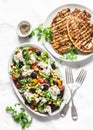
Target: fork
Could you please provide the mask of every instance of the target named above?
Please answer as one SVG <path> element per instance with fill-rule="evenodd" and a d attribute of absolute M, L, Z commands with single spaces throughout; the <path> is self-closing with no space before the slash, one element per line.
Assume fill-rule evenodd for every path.
<path fill-rule="evenodd" d="M 70 91 L 71 96 L 72 97 L 72 86 L 74 82 L 73 78 L 72 69 L 68 67 L 68 68 L 65 69 L 66 82 L 68 87 Z M 73 121 L 75 119 L 76 121 L 77 117 L 78 117 L 76 108 L 74 104 L 73 98 L 72 98 L 71 99 L 72 103 L 71 112 Z M 68 109 L 69 109 L 69 103 L 67 108 Z M 68 111 L 69 110 L 67 110 L 67 111 Z"/>
<path fill-rule="evenodd" d="M 75 81 L 75 84 L 76 88 L 71 95 L 71 96 L 69 100 L 64 106 L 60 114 L 62 116 L 60 117 L 65 117 L 69 108 L 69 104 L 72 99 L 72 102 L 73 102 L 72 98 L 73 98 L 77 90 L 81 87 L 83 83 L 87 73 L 86 70 L 82 69 L 79 74 Z M 75 109 L 71 111 L 74 111 L 72 112 L 73 114 L 73 119 L 76 120 L 77 118 L 77 117 Z M 74 108 L 76 107 L 72 107 L 72 109 Z M 73 105 L 74 104 L 72 104 L 72 105 Z"/>
<path fill-rule="evenodd" d="M 71 68 L 67 68 L 65 69 L 66 81 L 67 85 L 70 91 L 71 97 L 72 97 L 72 92 L 73 90 L 72 86 L 74 82 L 73 78 L 72 69 Z M 71 108 L 71 112 L 72 118 L 73 120 L 77 120 L 78 118 L 78 116 L 76 108 L 74 104 L 73 98 L 72 98 L 71 99 L 72 104 Z"/>

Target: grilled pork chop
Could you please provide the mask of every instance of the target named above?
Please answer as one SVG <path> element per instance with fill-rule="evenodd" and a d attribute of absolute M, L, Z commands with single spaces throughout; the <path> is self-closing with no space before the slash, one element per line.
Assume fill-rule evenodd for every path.
<path fill-rule="evenodd" d="M 67 20 L 70 13 L 70 9 L 68 8 L 64 8 L 66 9 L 63 9 L 59 12 L 58 12 L 56 16 L 53 20 L 51 24 L 51 27 L 53 31 L 53 41 L 52 39 L 51 43 L 53 47 L 57 52 L 62 54 L 68 51 L 72 48 L 73 45 L 70 39 L 69 38 L 67 30 Z"/>
<path fill-rule="evenodd" d="M 52 47 L 59 53 L 62 54 L 69 51 L 70 49 L 71 51 L 72 46 L 74 46 L 81 51 L 85 53 L 88 53 L 93 52 L 93 44 L 92 40 L 93 34 L 93 23 L 90 23 L 91 15 L 90 13 L 85 10 L 83 10 L 83 11 L 77 8 L 73 11 L 71 12 L 69 8 L 64 8 L 66 9 L 63 9 L 57 13 L 57 14 L 53 20 L 51 24 L 51 27 L 53 31 L 53 38 L 51 42 Z"/>
<path fill-rule="evenodd" d="M 77 18 L 84 20 L 85 21 L 89 21 L 91 17 L 91 14 L 85 10 L 83 10 L 83 11 L 77 8 L 75 8 L 75 9 L 70 15 L 71 17 L 71 15 L 75 17 L 79 17 Z"/>
<path fill-rule="evenodd" d="M 92 25 L 89 21 L 91 17 L 91 15 L 85 11 L 81 12 L 79 12 L 78 15 L 73 15 L 73 11 L 72 13 L 69 17 L 69 19 L 67 25 L 68 34 L 70 39 L 75 47 L 81 51 L 85 53 L 89 53 L 93 52 L 93 48 L 92 35 L 93 31 L 92 29 Z"/>

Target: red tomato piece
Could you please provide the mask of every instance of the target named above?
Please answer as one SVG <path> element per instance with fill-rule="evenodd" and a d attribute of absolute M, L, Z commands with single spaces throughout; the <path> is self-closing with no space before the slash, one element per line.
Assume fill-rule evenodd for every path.
<path fill-rule="evenodd" d="M 33 51 L 35 49 L 31 47 L 30 46 L 29 51 Z"/>
<path fill-rule="evenodd" d="M 43 83 L 43 81 L 42 76 L 38 76 L 37 78 L 39 83 Z"/>
<path fill-rule="evenodd" d="M 35 61 L 34 66 L 37 66 L 38 64 L 38 62 L 36 62 Z"/>
<path fill-rule="evenodd" d="M 16 78 L 16 77 L 12 75 L 12 79 L 14 80 L 17 80 L 19 78 Z"/>
<path fill-rule="evenodd" d="M 36 62 L 30 67 L 33 69 L 37 71 L 41 68 L 38 66 L 38 62 Z"/>
<path fill-rule="evenodd" d="M 64 90 L 64 86 L 59 86 L 57 87 L 61 90 Z"/>

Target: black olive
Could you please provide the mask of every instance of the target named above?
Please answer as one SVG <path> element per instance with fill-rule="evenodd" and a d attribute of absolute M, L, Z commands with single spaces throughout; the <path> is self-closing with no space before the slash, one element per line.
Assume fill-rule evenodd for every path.
<path fill-rule="evenodd" d="M 30 103 L 28 103 L 28 102 L 24 97 L 25 103 L 26 105 L 30 105 Z"/>
<path fill-rule="evenodd" d="M 43 90 L 48 90 L 50 86 L 48 85 L 50 84 L 45 84 L 47 83 L 43 84 L 43 88 L 44 86 Z"/>
<path fill-rule="evenodd" d="M 27 100 L 23 94 L 22 96 L 26 105 L 30 105 L 30 104 Z"/>
<path fill-rule="evenodd" d="M 58 86 L 58 82 L 57 81 L 53 81 L 53 84 Z"/>
<path fill-rule="evenodd" d="M 41 71 L 42 70 L 44 69 L 40 67 Z"/>
<path fill-rule="evenodd" d="M 60 94 L 57 95 L 62 98 L 64 94 L 64 90 L 60 91 Z"/>
<path fill-rule="evenodd" d="M 41 52 L 39 50 L 37 51 L 36 52 L 37 56 L 41 56 Z"/>
<path fill-rule="evenodd" d="M 29 91 L 29 92 L 34 93 L 35 93 L 35 90 L 37 89 L 31 88 Z"/>
<path fill-rule="evenodd" d="M 33 79 L 37 78 L 37 76 L 36 72 L 32 72 L 31 75 L 32 80 Z"/>
<path fill-rule="evenodd" d="M 53 63 L 52 62 L 51 66 L 54 71 L 56 68 L 55 64 Z"/>
<path fill-rule="evenodd" d="M 23 62 L 20 61 L 19 64 L 19 68 L 22 68 L 23 64 L 24 66 Z"/>
<path fill-rule="evenodd" d="M 55 106 L 52 102 L 52 104 L 50 104 L 52 111 L 53 112 L 59 109 L 59 106 Z"/>

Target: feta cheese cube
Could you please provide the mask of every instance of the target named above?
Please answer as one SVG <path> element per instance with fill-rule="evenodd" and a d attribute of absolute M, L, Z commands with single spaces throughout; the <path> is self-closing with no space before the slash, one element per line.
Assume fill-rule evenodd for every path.
<path fill-rule="evenodd" d="M 35 58 L 34 54 L 31 54 L 30 58 L 33 64 L 34 63 L 36 62 L 36 58 Z"/>
<path fill-rule="evenodd" d="M 32 75 L 30 74 L 35 70 L 30 69 L 26 69 L 26 66 L 23 66 L 22 69 L 22 76 L 24 77 Z"/>
<path fill-rule="evenodd" d="M 19 51 L 18 53 L 14 55 L 14 59 L 17 64 L 19 61 L 24 62 L 24 57 L 23 59 L 22 51 Z"/>

